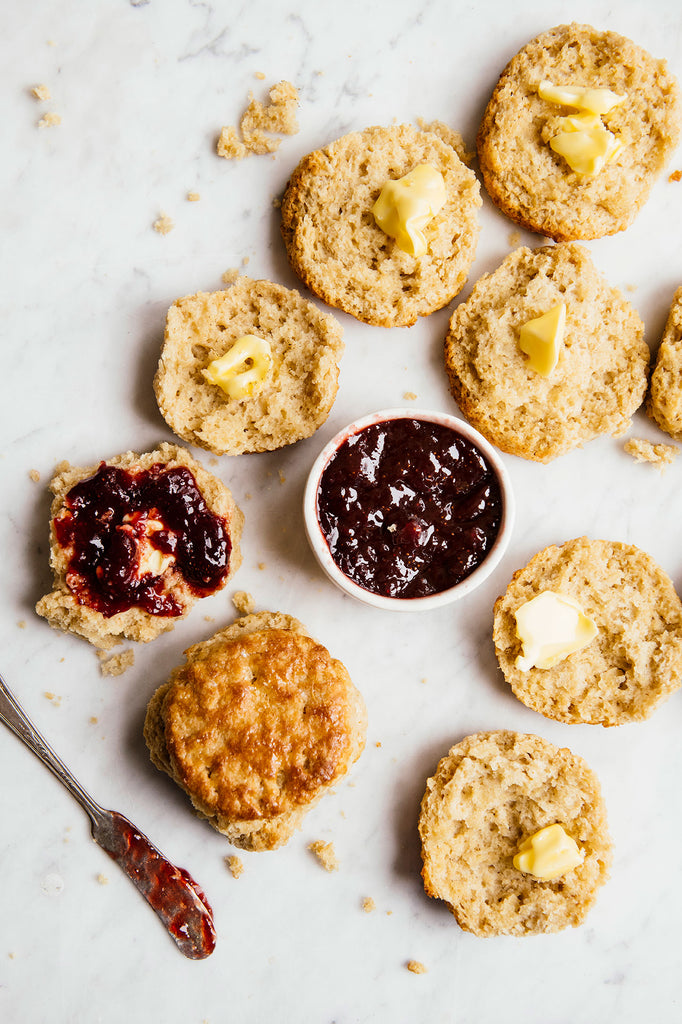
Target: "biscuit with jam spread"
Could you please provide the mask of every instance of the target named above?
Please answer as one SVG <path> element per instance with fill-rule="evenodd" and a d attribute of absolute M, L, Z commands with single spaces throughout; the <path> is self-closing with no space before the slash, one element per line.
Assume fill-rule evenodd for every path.
<path fill-rule="evenodd" d="M 644 720 L 682 684 L 682 604 L 669 577 L 648 554 L 629 544 L 580 538 L 541 550 L 526 566 L 515 573 L 504 595 L 495 602 L 493 637 L 498 664 L 516 697 L 529 707 L 551 719 L 567 723 L 600 724 L 607 727 Z M 547 590 L 576 601 L 582 611 L 597 627 L 596 636 L 581 649 L 573 652 L 551 667 L 523 670 L 516 662 L 523 649 L 517 631 L 515 613 L 521 606 Z"/>
<path fill-rule="evenodd" d="M 607 880 L 611 859 L 611 842 L 598 779 L 584 761 L 565 748 L 559 748 L 537 736 L 501 731 L 477 733 L 462 740 L 439 762 L 435 775 L 428 779 L 421 807 L 419 829 L 422 843 L 423 877 L 426 894 L 446 901 L 461 928 L 479 936 L 508 935 L 519 936 L 555 932 L 582 924 L 596 898 L 599 887 Z M 546 827 L 559 823 L 579 848 L 582 862 L 554 879 L 540 878 L 516 867 L 513 860 L 522 842 Z"/>
<path fill-rule="evenodd" d="M 445 363 L 452 394 L 465 417 L 490 441 L 505 452 L 545 463 L 602 434 L 624 434 L 646 393 L 649 350 L 643 337 L 644 327 L 637 313 L 617 289 L 609 286 L 596 269 L 586 248 L 572 242 L 532 250 L 522 247 L 511 253 L 494 272 L 479 279 L 469 298 L 454 310 L 445 344 Z M 565 305 L 565 330 L 556 365 L 547 377 L 536 371 L 519 345 L 521 327 L 559 305 Z"/>
<path fill-rule="evenodd" d="M 660 428 L 676 440 L 682 440 L 682 286 L 675 293 L 656 358 L 655 365 L 651 378 L 646 407 L 647 412 Z"/>
<path fill-rule="evenodd" d="M 345 667 L 308 634 L 299 621 L 281 613 L 264 612 L 245 616 L 207 640 L 186 650 L 186 661 L 153 696 L 147 710 L 144 733 L 153 763 L 168 775 L 188 794 L 197 813 L 238 847 L 249 850 L 271 850 L 286 843 L 311 807 L 344 776 L 365 746 L 366 708 Z"/>
<path fill-rule="evenodd" d="M 337 307 L 366 323 L 385 327 L 408 326 L 447 304 L 464 286 L 475 252 L 478 234 L 477 211 L 481 204 L 479 182 L 462 161 L 453 147 L 432 131 L 420 131 L 408 125 L 373 127 L 349 134 L 304 157 L 291 176 L 282 203 L 282 233 L 291 266 L 310 290 L 330 305 Z M 424 228 L 427 251 L 421 256 L 410 255 L 379 227 L 371 209 L 388 181 L 403 178 L 416 167 L 427 163 L 443 176 L 446 203 Z"/>
<path fill-rule="evenodd" d="M 50 528 L 50 561 L 54 576 L 53 589 L 38 602 L 35 610 L 54 627 L 76 634 L 105 651 L 124 638 L 146 642 L 173 628 L 198 599 L 222 589 L 241 564 L 240 541 L 244 517 L 226 486 L 177 445 L 162 443 L 153 451 L 140 454 L 131 451 L 83 469 L 61 462 L 50 485 L 53 495 Z"/>
<path fill-rule="evenodd" d="M 311 436 L 326 420 L 337 394 L 340 360 L 344 349 L 341 326 L 331 315 L 323 313 L 297 292 L 268 281 L 240 277 L 229 289 L 213 293 L 200 293 L 177 300 L 168 311 L 163 349 L 153 385 L 160 411 L 173 432 L 185 440 L 220 455 L 273 450 Z M 211 364 L 226 356 L 244 337 L 252 336 L 265 344 L 267 360 L 240 391 L 231 394 L 205 376 Z M 254 363 L 247 347 L 234 367 L 235 375 L 249 373 Z"/>
<path fill-rule="evenodd" d="M 509 217 L 524 228 L 559 241 L 596 238 L 622 231 L 632 222 L 679 140 L 681 110 L 678 86 L 665 61 L 657 59 L 629 39 L 610 31 L 599 31 L 589 25 L 563 24 L 539 35 L 516 54 L 503 71 L 488 104 L 477 136 L 477 148 L 484 185 L 494 203 Z M 601 116 L 601 123 L 623 147 L 594 174 L 577 173 L 549 142 L 566 129 L 565 117 L 579 113 L 577 108 L 541 99 L 537 89 L 544 80 L 556 86 L 584 87 L 608 90 L 626 99 Z"/>

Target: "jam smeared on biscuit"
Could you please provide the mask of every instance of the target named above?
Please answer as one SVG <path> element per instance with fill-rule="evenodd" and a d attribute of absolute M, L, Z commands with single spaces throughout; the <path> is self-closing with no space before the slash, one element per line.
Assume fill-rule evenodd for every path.
<path fill-rule="evenodd" d="M 225 520 L 210 511 L 189 468 L 155 464 L 149 470 L 131 472 L 102 462 L 93 476 L 76 484 L 66 495 L 64 511 L 54 522 L 58 543 L 70 553 L 66 582 L 78 601 L 108 617 L 132 607 L 140 608 L 152 615 L 177 616 L 182 614 L 183 606 L 168 588 L 164 570 L 171 563 L 193 593 L 204 597 L 219 588 L 228 571 L 231 543 Z"/>
<path fill-rule="evenodd" d="M 331 457 L 321 477 L 317 500 L 318 518 L 335 563 L 348 578 L 370 592 L 389 597 L 414 598 L 444 591 L 469 576 L 486 556 L 499 532 L 502 518 L 502 498 L 498 478 L 481 451 L 463 436 L 443 425 L 415 419 L 393 419 L 374 424 L 349 437 Z"/>

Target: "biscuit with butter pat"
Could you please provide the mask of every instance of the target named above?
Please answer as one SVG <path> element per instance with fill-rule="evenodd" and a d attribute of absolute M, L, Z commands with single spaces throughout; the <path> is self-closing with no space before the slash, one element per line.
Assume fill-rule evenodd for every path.
<path fill-rule="evenodd" d="M 559 241 L 598 238 L 624 230 L 633 221 L 679 141 L 682 110 L 678 86 L 665 61 L 656 59 L 640 46 L 615 32 L 598 30 L 589 25 L 575 23 L 554 27 L 532 40 L 514 56 L 503 71 L 489 101 L 476 140 L 483 182 L 493 202 L 509 217 L 524 228 Z M 599 121 L 586 129 L 581 138 L 559 121 L 577 110 L 593 114 Z"/>
<path fill-rule="evenodd" d="M 669 577 L 649 555 L 632 545 L 583 537 L 544 549 L 514 575 L 506 591 L 495 603 L 493 633 L 496 656 L 502 671 L 516 697 L 533 710 L 561 722 L 611 726 L 647 719 L 682 683 L 682 604 Z M 586 642 L 552 665 L 552 657 L 542 667 L 524 657 L 526 649 L 518 628 L 517 614 L 548 590 L 573 601 L 586 620 L 576 631 Z M 536 649 L 542 642 L 542 628 L 535 622 Z"/>
<path fill-rule="evenodd" d="M 595 901 L 600 887 L 607 879 L 612 854 L 605 809 L 598 780 L 585 762 L 566 748 L 559 748 L 537 736 L 507 731 L 472 734 L 455 745 L 439 763 L 434 776 L 427 780 L 419 821 L 423 866 L 422 874 L 427 895 L 446 901 L 461 928 L 481 936 L 551 933 L 582 924 Z M 535 841 L 536 854 L 526 856 L 528 841 Z"/>
<path fill-rule="evenodd" d="M 159 408 L 169 426 L 182 439 L 220 455 L 274 450 L 312 435 L 327 420 L 338 390 L 339 364 L 344 349 L 342 329 L 334 317 L 319 310 L 296 291 L 265 280 L 239 277 L 229 289 L 212 293 L 199 293 L 177 300 L 168 311 L 163 349 L 154 381 L 154 389 Z"/>

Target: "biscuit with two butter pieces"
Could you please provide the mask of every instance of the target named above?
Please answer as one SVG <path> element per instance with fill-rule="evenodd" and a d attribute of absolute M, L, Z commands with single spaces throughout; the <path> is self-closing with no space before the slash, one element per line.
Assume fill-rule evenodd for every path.
<path fill-rule="evenodd" d="M 299 621 L 283 613 L 263 612 L 243 617 L 208 640 L 188 648 L 185 663 L 173 671 L 169 681 L 158 690 L 149 703 L 143 732 L 154 764 L 172 778 L 188 795 L 198 814 L 237 846 L 249 850 L 271 850 L 286 843 L 311 807 L 343 777 L 365 747 L 366 707 L 343 665 L 310 636 Z"/>
<path fill-rule="evenodd" d="M 159 410 L 175 434 L 189 442 L 219 455 L 274 450 L 312 435 L 327 420 L 338 390 L 339 364 L 344 349 L 342 329 L 334 317 L 320 311 L 296 291 L 268 281 L 240 277 L 229 289 L 212 293 L 199 293 L 179 299 L 168 310 L 163 349 L 153 383 Z M 271 365 L 248 393 L 234 398 L 204 376 L 210 365 L 228 353 L 245 336 L 254 336 L 268 344 Z"/>
<path fill-rule="evenodd" d="M 616 288 L 610 287 L 596 269 L 586 248 L 572 242 L 532 250 L 522 247 L 511 253 L 494 272 L 479 279 L 469 298 L 454 311 L 445 343 L 445 363 L 452 394 L 465 417 L 490 441 L 505 452 L 545 463 L 601 434 L 624 434 L 646 393 L 649 350 L 643 337 L 644 327 L 637 313 Z M 565 331 L 556 366 L 547 377 L 535 371 L 519 345 L 521 327 L 547 312 L 561 303 L 566 307 Z"/>
<path fill-rule="evenodd" d="M 67 461 L 59 465 L 49 487 L 53 493 L 50 526 L 50 561 L 54 576 L 53 589 L 38 602 L 36 609 L 53 627 L 81 636 L 104 651 L 124 638 L 146 642 L 173 628 L 176 622 L 187 615 L 196 600 L 223 588 L 241 564 L 240 541 L 244 519 L 228 488 L 181 447 L 164 442 L 152 451 L 140 454 L 130 451 L 90 467 L 72 467 Z M 160 488 L 164 481 L 169 483 L 168 515 L 158 507 Z"/>
<path fill-rule="evenodd" d="M 504 595 L 495 602 L 493 637 L 498 664 L 516 697 L 529 707 L 551 719 L 567 723 L 600 724 L 607 727 L 644 720 L 682 684 L 682 604 L 669 577 L 648 554 L 632 545 L 582 537 L 541 550 L 526 566 L 515 573 Z M 516 665 L 523 648 L 517 632 L 515 614 L 520 607 L 547 590 L 575 600 L 585 614 L 597 627 L 597 635 L 586 645 L 549 668 L 530 667 L 526 672 Z"/>
<path fill-rule="evenodd" d="M 677 82 L 665 64 L 622 35 L 579 24 L 561 25 L 539 35 L 515 55 L 503 71 L 488 104 L 476 141 L 483 182 L 494 203 L 509 217 L 524 228 L 559 241 L 597 238 L 623 230 L 632 222 L 678 142 L 680 131 L 681 107 Z M 578 112 L 573 106 L 551 103 L 537 94 L 543 80 L 554 85 L 606 89 L 626 99 L 601 116 L 601 123 L 623 147 L 594 175 L 579 174 L 548 144 L 564 127 L 561 118 Z"/>
<path fill-rule="evenodd" d="M 461 160 L 454 148 L 433 132 L 419 130 L 406 124 L 393 127 L 373 127 L 349 134 L 306 156 L 291 175 L 282 203 L 282 233 L 291 266 L 310 290 L 330 305 L 339 308 L 366 323 L 385 327 L 408 326 L 447 304 L 463 288 L 474 257 L 478 235 L 477 211 L 482 202 L 476 176 Z M 418 257 L 402 250 L 377 224 L 372 209 L 386 183 L 403 177 L 424 163 L 436 169 L 444 178 L 446 203 L 424 228 L 427 252 Z"/>
<path fill-rule="evenodd" d="M 582 923 L 595 901 L 599 887 L 606 881 L 611 860 L 611 842 L 598 779 L 584 761 L 565 748 L 559 748 L 539 737 L 508 731 L 475 733 L 454 746 L 439 763 L 435 775 L 428 779 L 419 818 L 423 865 L 422 875 L 427 895 L 446 901 L 461 928 L 480 936 L 507 935 L 521 936 L 559 931 Z M 539 878 L 513 866 L 520 844 L 543 828 L 559 823 L 578 846 L 582 862 L 555 879 Z"/>
<path fill-rule="evenodd" d="M 647 412 L 660 428 L 676 440 L 682 440 L 682 286 L 675 293 L 660 345 L 657 354 L 646 405 Z"/>

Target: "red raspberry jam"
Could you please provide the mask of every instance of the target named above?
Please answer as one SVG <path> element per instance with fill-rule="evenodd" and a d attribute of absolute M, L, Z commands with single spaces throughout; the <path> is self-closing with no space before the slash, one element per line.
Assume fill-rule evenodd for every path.
<path fill-rule="evenodd" d="M 386 597 L 415 598 L 441 592 L 466 579 L 485 558 L 500 531 L 503 507 L 499 479 L 483 453 L 471 442 L 447 426 L 422 420 L 397 418 L 370 425 L 347 438 L 331 457 L 321 476 L 317 498 L 317 516 L 335 563 L 348 578 L 367 591 Z"/>
<path fill-rule="evenodd" d="M 93 476 L 74 485 L 65 497 L 64 510 L 54 522 L 58 544 L 71 552 L 67 573 L 67 584 L 80 604 L 85 604 L 107 617 L 136 606 L 152 615 L 180 616 L 184 608 L 167 588 L 164 575 L 140 570 L 140 541 L 173 558 L 176 569 L 194 595 L 205 596 L 218 589 L 228 572 L 231 544 L 226 521 L 208 508 L 191 471 L 185 467 L 168 468 L 161 464 L 154 465 L 148 470 L 133 472 L 110 466 L 103 462 Z"/>

